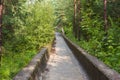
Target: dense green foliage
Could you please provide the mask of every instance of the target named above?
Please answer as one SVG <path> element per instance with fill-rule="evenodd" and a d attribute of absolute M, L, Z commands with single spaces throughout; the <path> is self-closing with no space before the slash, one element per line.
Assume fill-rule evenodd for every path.
<path fill-rule="evenodd" d="M 54 37 L 54 31 L 53 24 L 57 25 L 59 28 L 64 27 L 65 33 L 69 38 L 83 48 L 89 53 L 97 57 L 110 67 L 114 69 L 119 72 L 120 72 L 120 59 L 119 61 L 120 55 L 120 7 L 120 1 L 118 0 L 109 0 L 107 3 L 107 15 L 108 25 L 107 23 L 108 28 L 106 32 L 104 30 L 104 11 L 103 9 L 104 5 L 102 0 L 4 0 L 3 31 L 3 48 L 2 64 L 0 67 L 0 80 L 12 80 L 12 77 L 20 70 L 25 66 L 28 64 L 28 63 L 32 58 L 41 48 L 42 47 L 46 45 L 52 41 Z M 74 1 L 78 1 L 76 3 L 76 12 L 75 9 L 74 11 L 75 7 Z M 55 20 L 55 16 L 57 17 L 56 22 Z M 74 35 L 76 31 L 77 35 Z"/>
<path fill-rule="evenodd" d="M 74 4 L 73 0 L 64 1 L 65 6 L 63 7 L 62 6 L 60 7 L 61 9 L 62 7 L 61 12 L 64 12 L 64 18 L 67 20 L 62 20 L 66 23 L 63 23 L 63 26 L 65 30 L 66 35 L 73 41 L 77 43 L 77 44 L 83 48 L 88 52 L 93 55 L 97 57 L 110 67 L 114 69 L 119 72 L 120 72 L 120 59 L 119 61 L 120 55 L 120 23 L 120 11 L 119 7 L 120 1 L 118 0 L 109 0 L 107 4 L 107 9 L 108 29 L 106 33 L 104 30 L 104 17 L 103 19 L 104 14 L 103 1 L 99 0 L 78 0 L 76 1 L 80 1 L 80 6 L 78 6 L 78 8 L 80 7 L 80 12 L 76 14 L 76 23 L 75 27 L 77 27 L 77 29 L 80 29 L 80 33 L 77 34 L 80 34 L 80 40 L 77 39 L 79 38 L 76 38 L 73 32 L 74 20 Z M 62 2 L 61 4 L 63 4 Z M 76 31 L 77 33 L 77 30 Z"/>
<path fill-rule="evenodd" d="M 23 0 L 12 0 L 13 2 L 6 1 L 4 4 L 5 4 L 5 10 L 3 18 L 4 19 L 3 22 L 3 51 L 2 64 L 0 67 L 0 80 L 12 80 L 12 77 L 22 68 L 28 64 L 28 63 L 32 58 L 41 48 L 42 47 L 46 46 L 49 43 L 51 43 L 54 37 L 54 30 L 53 25 L 55 17 L 54 16 L 54 10 L 50 2 L 44 1 L 44 0 L 40 2 L 38 1 L 31 2 Z"/>

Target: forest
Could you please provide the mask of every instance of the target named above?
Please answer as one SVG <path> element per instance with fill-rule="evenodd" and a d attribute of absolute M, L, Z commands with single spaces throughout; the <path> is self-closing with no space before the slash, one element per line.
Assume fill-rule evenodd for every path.
<path fill-rule="evenodd" d="M 120 63 L 119 59 L 120 57 L 120 8 L 119 10 L 120 5 L 120 1 L 118 0 L 102 0 L 104 1 L 98 0 L 71 0 L 64 2 L 64 0 L 60 0 L 57 8 L 56 9 L 56 13 L 58 16 L 57 20 L 59 24 L 57 25 L 59 26 L 63 26 L 66 36 L 74 42 L 80 46 L 84 49 L 90 54 L 95 56 L 101 60 L 110 67 L 120 72 L 120 67 L 119 69 Z M 64 4 L 66 6 L 61 6 Z"/>
<path fill-rule="evenodd" d="M 12 80 L 12 79 L 16 74 L 19 71 L 25 66 L 26 66 L 36 53 L 43 47 L 51 43 L 54 37 L 54 30 L 53 25 L 55 18 L 53 14 L 54 14 L 54 10 L 51 4 L 45 1 L 38 1 L 20 0 L 4 0 L 4 8 L 3 15 L 2 34 L 2 56 L 0 70 L 0 80 Z"/>
<path fill-rule="evenodd" d="M 120 0 L 0 0 L 0 80 L 12 80 L 13 77 L 25 66 L 26 66 L 33 57 L 33 56 L 37 54 L 41 48 L 51 44 L 54 38 L 54 34 L 55 32 L 54 28 L 57 26 L 59 28 L 63 28 L 66 36 L 71 40 L 84 49 L 90 54 L 96 57 L 105 63 L 106 65 L 120 73 Z M 61 32 L 61 29 L 58 31 Z"/>
<path fill-rule="evenodd" d="M 120 59 L 119 61 L 120 55 L 120 1 L 118 0 L 69 0 L 69 1 L 65 3 L 64 2 L 64 0 L 61 0 L 62 6 L 63 4 L 68 4 L 66 6 L 60 7 L 63 11 L 59 14 L 59 15 L 63 15 L 63 13 L 62 12 L 64 12 L 64 16 L 62 16 L 60 22 L 64 28 L 65 30 L 66 36 L 74 42 L 84 49 L 89 53 L 94 56 L 95 56 L 102 61 L 111 68 L 119 72 L 120 72 Z"/>

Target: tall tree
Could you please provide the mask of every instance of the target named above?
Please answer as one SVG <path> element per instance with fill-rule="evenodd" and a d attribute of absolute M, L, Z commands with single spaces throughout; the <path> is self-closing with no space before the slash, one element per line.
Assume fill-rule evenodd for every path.
<path fill-rule="evenodd" d="M 104 28 L 105 32 L 106 32 L 108 28 L 107 23 L 107 0 L 104 0 Z"/>
<path fill-rule="evenodd" d="M 77 36 L 77 31 L 76 33 L 77 30 L 76 25 L 76 21 L 77 9 L 77 3 L 76 5 L 77 0 L 74 0 L 74 14 L 73 27 L 73 32 L 76 38 Z"/>
<path fill-rule="evenodd" d="M 80 40 L 81 30 L 80 24 L 81 20 L 81 12 L 80 14 L 81 10 L 81 2 L 80 1 L 82 0 L 77 0 L 77 18 L 76 23 L 77 21 L 76 25 L 77 23 L 77 36 L 78 40 Z"/>
<path fill-rule="evenodd" d="M 0 0 L 0 61 L 1 61 L 2 55 L 2 19 L 3 7 L 3 1 L 5 0 Z M 1 66 L 1 62 L 0 63 Z"/>

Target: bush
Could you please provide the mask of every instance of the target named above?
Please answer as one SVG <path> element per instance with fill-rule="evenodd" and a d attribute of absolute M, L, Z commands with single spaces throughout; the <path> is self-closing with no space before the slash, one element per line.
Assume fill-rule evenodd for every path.
<path fill-rule="evenodd" d="M 51 43 L 54 37 L 54 26 L 53 28 L 54 20 L 54 10 L 49 2 L 44 1 L 38 2 L 38 1 L 33 4 L 30 4 L 26 5 L 26 3 L 22 3 L 22 5 L 20 6 L 17 5 L 16 8 L 20 8 L 20 10 L 18 10 L 19 13 L 16 12 L 13 16 L 15 17 L 13 18 L 11 18 L 10 14 L 5 15 L 3 15 L 8 17 L 4 17 L 4 25 L 5 27 L 3 28 L 4 42 L 3 46 L 4 50 L 4 54 L 2 58 L 2 64 L 0 67 L 0 80 L 12 80 L 12 79 L 22 68 L 28 64 L 28 63 L 33 57 L 41 48 L 42 47 L 46 46 L 49 43 Z M 7 22 L 5 21 L 9 19 L 7 18 L 11 19 L 11 20 Z M 11 9 L 10 6 L 9 8 Z M 11 21 L 12 19 L 12 23 Z M 8 28 L 10 27 L 10 29 Z M 8 26 L 9 24 L 9 27 Z"/>

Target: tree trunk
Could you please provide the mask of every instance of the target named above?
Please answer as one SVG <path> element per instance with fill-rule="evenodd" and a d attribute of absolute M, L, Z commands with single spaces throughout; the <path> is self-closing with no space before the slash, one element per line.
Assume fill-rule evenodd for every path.
<path fill-rule="evenodd" d="M 0 65 L 1 65 L 2 53 L 2 20 L 3 8 L 3 0 L 0 0 Z"/>
<path fill-rule="evenodd" d="M 106 33 L 108 29 L 107 22 L 107 0 L 104 0 L 104 30 Z"/>
<path fill-rule="evenodd" d="M 76 37 L 77 37 L 76 24 L 76 13 L 77 7 L 76 0 L 74 0 L 74 15 L 73 28 L 73 32 L 75 36 Z"/>
<path fill-rule="evenodd" d="M 81 5 L 80 0 L 77 0 L 77 36 L 78 40 L 80 40 L 81 32 L 81 27 L 80 23 L 81 19 Z"/>

